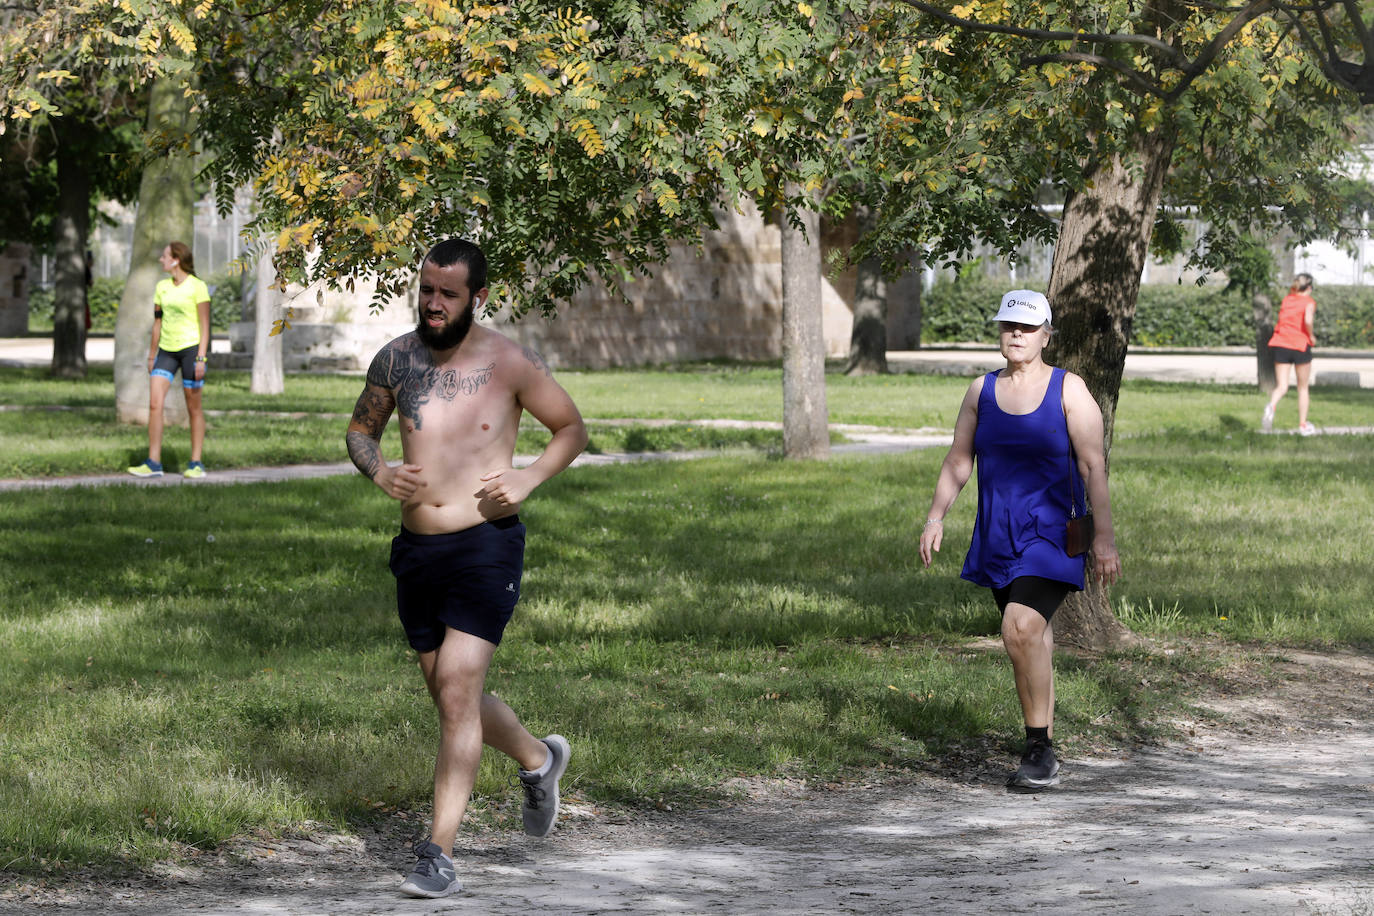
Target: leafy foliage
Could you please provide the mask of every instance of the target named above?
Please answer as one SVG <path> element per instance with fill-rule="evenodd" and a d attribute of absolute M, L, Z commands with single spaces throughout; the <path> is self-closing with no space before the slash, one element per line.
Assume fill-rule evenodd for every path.
<path fill-rule="evenodd" d="M 1254 346 L 1255 336 L 1252 307 L 1247 296 L 1215 286 L 1152 284 L 1141 286 L 1130 337 L 1131 346 L 1213 347 Z M 923 299 L 923 338 L 927 343 L 950 342 L 996 343 L 995 325 L 987 320 L 990 308 L 1005 290 L 1006 282 L 973 276 L 938 282 Z M 1374 346 L 1374 287 L 1323 285 L 1317 289 L 1316 332 L 1318 347 L 1362 349 Z M 1276 304 L 1282 297 L 1283 291 L 1273 287 L 1267 291 Z"/>
<path fill-rule="evenodd" d="M 360 274 L 380 277 L 379 298 L 404 287 L 420 254 L 438 237 L 460 233 L 479 241 L 488 252 L 497 303 L 551 309 L 595 274 L 612 287 L 664 256 L 669 242 L 715 226 L 715 208 L 750 195 L 776 202 L 779 173 L 813 186 L 830 171 L 829 111 L 813 103 L 817 85 L 842 96 L 833 53 L 849 1 L 811 4 L 765 0 L 677 3 L 607 0 L 559 8 L 526 0 L 460 6 L 441 0 L 361 0 L 340 4 L 312 0 L 263 8 L 240 0 L 204 0 L 193 7 L 156 0 L 129 0 L 111 14 L 98 0 L 45 1 L 5 22 L 0 100 L 5 114 L 24 119 L 57 107 L 41 91 L 70 77 L 68 69 L 43 67 L 37 48 L 71 47 L 78 60 L 122 60 L 135 77 L 197 68 L 201 141 L 216 154 L 207 168 L 225 198 L 245 180 L 254 183 L 262 210 L 253 231 L 274 230 L 282 279 L 322 278 L 341 284 Z"/>
<path fill-rule="evenodd" d="M 221 152 L 211 170 L 225 188 L 247 178 L 256 182 L 264 224 L 279 228 L 277 267 L 294 280 L 313 272 L 337 283 L 358 271 L 381 277 L 379 296 L 401 289 L 422 252 L 438 237 L 459 234 L 479 240 L 490 258 L 494 303 L 551 310 L 595 274 L 612 288 L 666 254 L 668 243 L 716 226 L 715 207 L 767 187 L 764 138 L 795 144 L 797 168 L 815 177 L 825 171 L 806 150 L 821 146 L 803 127 L 820 115 L 762 91 L 786 84 L 811 55 L 813 30 L 818 13 L 809 7 L 764 0 L 678 4 L 605 0 L 570 8 L 523 2 L 457 7 L 441 1 L 379 2 L 311 8 L 308 24 L 269 17 L 237 20 L 223 65 L 203 77 L 207 124 L 236 126 L 207 139 Z"/>
<path fill-rule="evenodd" d="M 908 3 L 961 22 L 906 32 L 907 55 L 873 91 L 888 128 L 875 135 L 877 168 L 888 176 L 874 247 L 896 259 L 912 243 L 926 246 L 933 256 L 962 257 L 979 236 L 1009 253 L 1025 240 L 1055 241 L 1059 226 L 1038 203 L 1089 189 L 1099 164 L 1131 153 L 1135 136 L 1162 131 L 1177 137 L 1154 242 L 1157 255 L 1183 251 L 1189 240 L 1175 228 L 1182 216 L 1199 217 L 1211 226 L 1189 249 L 1194 263 L 1213 270 L 1229 266 L 1248 233 L 1261 236 L 1287 224 L 1301 241 L 1358 231 L 1357 213 L 1368 204 L 1365 187 L 1346 178 L 1358 102 L 1329 83 L 1298 35 L 1282 17 L 1255 16 L 1234 32 L 1226 31 L 1241 16 L 1236 8 L 1150 3 L 1061 3 L 1042 0 L 977 0 L 963 5 Z M 1104 32 L 1120 39 L 1104 46 L 1088 39 Z"/>

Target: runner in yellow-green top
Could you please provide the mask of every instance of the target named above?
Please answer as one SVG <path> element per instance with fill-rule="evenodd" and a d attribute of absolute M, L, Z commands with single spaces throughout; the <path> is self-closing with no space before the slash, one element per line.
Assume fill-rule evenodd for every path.
<path fill-rule="evenodd" d="M 191 455 L 184 477 L 203 478 L 206 472 L 201 459 L 205 428 L 202 394 L 210 342 L 210 297 L 206 284 L 195 276 L 192 252 L 184 242 L 172 241 L 163 250 L 158 262 L 172 276 L 159 282 L 154 293 L 154 315 L 148 364 L 150 374 L 149 457 L 141 464 L 128 468 L 130 474 L 140 477 L 159 477 L 163 475 L 161 460 L 164 403 L 177 371 L 181 373 L 191 432 Z"/>

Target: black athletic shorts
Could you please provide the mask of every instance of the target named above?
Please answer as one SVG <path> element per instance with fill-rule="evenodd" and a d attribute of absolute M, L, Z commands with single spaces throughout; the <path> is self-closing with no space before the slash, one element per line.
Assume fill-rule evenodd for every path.
<path fill-rule="evenodd" d="M 396 578 L 398 612 L 410 645 L 419 652 L 433 651 L 442 644 L 446 625 L 498 645 L 520 595 L 526 529 L 516 514 L 456 532 L 422 536 L 402 527 L 399 535 L 393 539 L 389 566 Z"/>
<path fill-rule="evenodd" d="M 1076 588 L 1068 583 L 1036 576 L 1020 576 L 1006 586 L 991 589 L 1000 613 L 1005 614 L 1007 604 L 1016 603 L 1031 607 L 1049 621 L 1068 593 Z"/>
<path fill-rule="evenodd" d="M 1298 365 L 1312 363 L 1312 351 L 1310 346 L 1303 350 L 1299 350 L 1271 345 L 1270 349 L 1274 363 L 1282 363 Z"/>
<path fill-rule="evenodd" d="M 154 366 L 149 375 L 162 378 L 172 381 L 177 371 L 181 371 L 183 387 L 187 389 L 199 389 L 203 387 L 205 377 L 208 373 L 208 368 L 199 381 L 195 378 L 195 370 L 198 345 L 193 346 L 176 351 L 165 351 L 159 347 L 155 359 Z"/>

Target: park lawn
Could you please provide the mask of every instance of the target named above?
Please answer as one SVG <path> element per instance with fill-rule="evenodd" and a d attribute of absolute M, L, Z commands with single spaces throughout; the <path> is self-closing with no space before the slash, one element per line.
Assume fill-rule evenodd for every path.
<path fill-rule="evenodd" d="M 113 408 L 90 408 L 71 412 L 42 409 L 0 411 L 0 479 L 11 479 L 120 473 L 148 456 L 146 428 L 115 423 Z M 344 462 L 348 460 L 343 438 L 348 421 L 347 415 L 283 415 L 267 413 L 237 413 L 208 416 L 204 459 L 210 473 L 234 468 Z M 666 426 L 600 424 L 589 421 L 589 454 L 704 450 L 781 452 L 783 435 L 779 429 L 739 429 L 676 423 Z M 171 428 L 165 432 L 161 461 L 169 471 L 181 471 L 190 457 L 189 435 L 185 429 Z M 517 455 L 537 455 L 552 438 L 545 427 L 527 416 L 516 441 Z M 383 436 L 382 451 L 387 461 L 401 460 L 400 438 L 394 430 Z M 846 437 L 835 431 L 831 441 L 842 442 Z"/>
<path fill-rule="evenodd" d="M 282 830 L 309 818 L 348 827 L 379 807 L 425 807 L 437 727 L 399 629 L 385 556 L 397 523 L 395 505 L 359 479 L 333 479 L 225 488 L 104 487 L 0 494 L 0 797 L 0 870 L 35 874 L 87 863 L 114 869 L 182 856 L 251 829 Z M 567 787 L 573 798 L 642 808 L 692 806 L 723 798 L 736 777 L 840 779 L 874 767 L 914 768 L 965 747 L 1015 755 L 1021 723 L 1006 661 L 993 643 L 998 618 L 986 594 L 956 578 L 975 503 L 971 487 L 949 516 L 947 545 L 932 571 L 919 569 L 914 549 L 941 453 L 934 451 L 794 464 L 757 456 L 572 469 L 544 486 L 522 512 L 531 533 L 522 605 L 496 660 L 488 687 L 510 700 L 537 733 L 560 730 L 575 746 Z M 1171 641 L 1173 655 L 1139 651 L 1058 660 L 1058 736 L 1068 756 L 1152 736 L 1232 666 L 1257 665 L 1251 650 L 1262 645 L 1374 646 L 1365 546 L 1373 540 L 1374 460 L 1365 437 L 1279 437 L 1213 430 L 1124 437 L 1114 452 L 1114 501 L 1126 579 L 1112 591 L 1117 610 L 1139 631 Z M 473 816 L 518 831 L 509 765 L 492 753 L 483 762 Z"/>
<path fill-rule="evenodd" d="M 696 364 L 673 369 L 561 372 L 559 376 L 589 420 L 592 453 L 735 448 L 774 454 L 782 445 L 777 430 L 734 430 L 699 425 L 699 419 L 730 419 L 778 422 L 781 418 L 781 371 L 763 366 Z M 50 380 L 44 370 L 0 368 L 0 407 L 22 408 L 0 411 L 0 478 L 110 473 L 140 461 L 147 454 L 144 430 L 114 423 L 112 374 L 108 368 L 96 367 L 85 381 Z M 277 398 L 250 394 L 247 372 L 217 371 L 205 400 L 210 416 L 205 457 L 209 469 L 345 461 L 341 434 L 363 381 L 359 375 L 294 374 L 286 376 L 286 392 Z M 1122 388 L 1115 430 L 1118 439 L 1161 434 L 1221 434 L 1253 438 L 1263 400 L 1252 387 L 1126 381 Z M 912 429 L 951 429 L 969 379 L 943 376 L 901 375 L 853 378 L 834 373 L 826 377 L 831 424 L 859 424 Z M 1374 393 L 1354 388 L 1314 388 L 1312 418 L 1323 427 L 1374 427 Z M 186 430 L 169 429 L 164 444 L 164 464 L 177 469 L 190 456 Z M 527 416 L 517 448 L 524 455 L 542 448 L 548 436 Z M 596 420 L 625 418 L 678 421 L 670 427 L 597 425 Z M 1278 427 L 1297 426 L 1293 396 L 1280 405 Z M 394 431 L 383 438 L 383 450 L 389 460 L 399 460 L 399 443 Z"/>

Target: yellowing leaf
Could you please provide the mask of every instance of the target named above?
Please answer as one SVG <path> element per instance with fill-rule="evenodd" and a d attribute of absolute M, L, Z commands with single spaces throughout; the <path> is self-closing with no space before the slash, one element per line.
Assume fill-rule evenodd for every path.
<path fill-rule="evenodd" d="M 537 73 L 525 72 L 521 74 L 525 89 L 532 94 L 547 97 L 555 95 L 556 91 L 552 85 Z"/>

